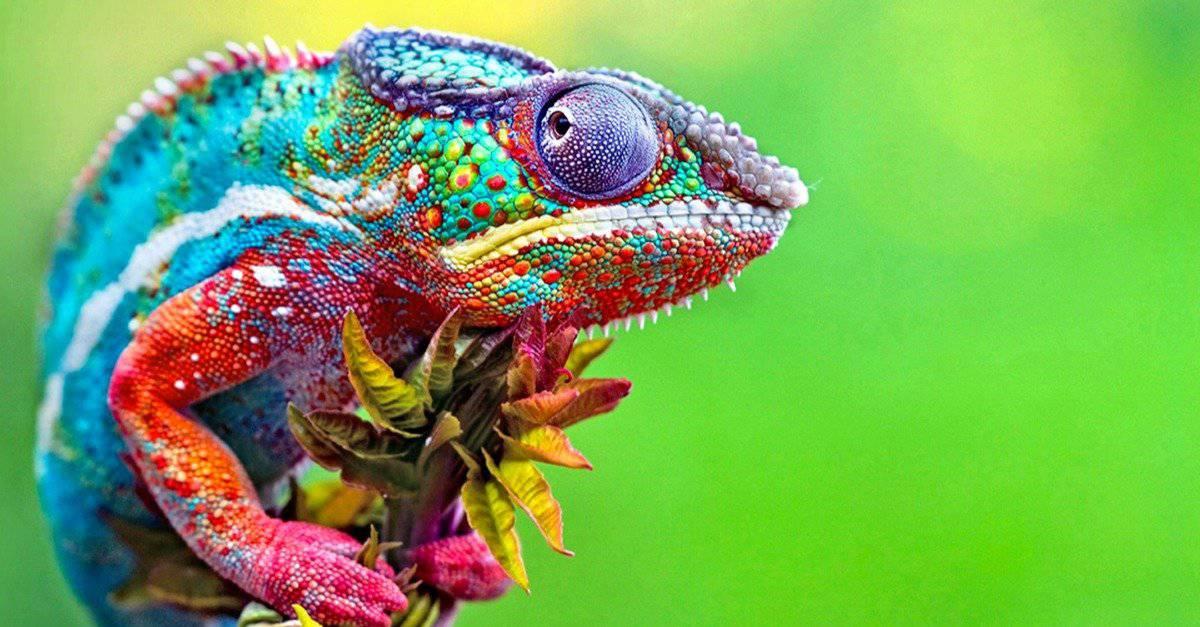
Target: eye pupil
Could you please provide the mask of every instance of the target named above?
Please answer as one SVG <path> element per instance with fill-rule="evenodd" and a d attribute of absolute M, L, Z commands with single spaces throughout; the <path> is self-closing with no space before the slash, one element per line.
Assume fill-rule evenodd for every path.
<path fill-rule="evenodd" d="M 560 139 L 568 133 L 572 126 L 569 118 L 562 111 L 555 111 L 551 113 L 549 121 L 551 131 L 555 139 Z"/>

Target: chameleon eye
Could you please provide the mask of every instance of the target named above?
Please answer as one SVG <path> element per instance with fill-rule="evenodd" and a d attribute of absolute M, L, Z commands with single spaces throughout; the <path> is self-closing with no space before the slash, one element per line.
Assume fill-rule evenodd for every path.
<path fill-rule="evenodd" d="M 657 160 L 658 146 L 654 130 L 643 107 L 619 89 L 603 84 L 586 84 L 568 89 L 547 103 L 539 118 L 537 126 L 537 144 L 540 157 L 556 183 L 570 193 L 586 198 L 605 198 L 618 196 L 628 191 L 647 176 Z"/>

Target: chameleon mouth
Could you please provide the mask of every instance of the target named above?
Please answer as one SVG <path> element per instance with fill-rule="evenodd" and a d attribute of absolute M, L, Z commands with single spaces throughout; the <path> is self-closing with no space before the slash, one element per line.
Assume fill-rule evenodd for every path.
<path fill-rule="evenodd" d="M 541 216 L 493 228 L 480 236 L 442 249 L 441 256 L 451 267 L 461 272 L 504 256 L 515 256 L 528 247 L 552 240 L 562 240 L 613 234 L 618 231 L 633 231 L 637 229 L 666 231 L 720 229 L 736 232 L 764 232 L 772 234 L 776 242 L 790 220 L 790 212 L 743 202 L 705 201 L 699 199 L 647 205 L 613 205 L 583 208 L 556 216 Z"/>

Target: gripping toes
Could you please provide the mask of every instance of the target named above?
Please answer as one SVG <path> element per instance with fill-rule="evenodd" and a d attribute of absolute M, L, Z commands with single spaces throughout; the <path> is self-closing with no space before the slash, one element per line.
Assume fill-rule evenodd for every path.
<path fill-rule="evenodd" d="M 407 599 L 391 578 L 392 570 L 381 560 L 374 571 L 360 565 L 352 559 L 360 544 L 342 533 L 306 523 L 280 522 L 271 544 L 264 548 L 255 565 L 255 582 L 250 591 L 286 614 L 293 615 L 291 605 L 299 604 L 319 622 L 329 625 L 351 625 L 357 627 L 388 627 L 391 623 L 390 613 L 405 611 Z"/>
<path fill-rule="evenodd" d="M 448 538 L 419 546 L 413 550 L 412 556 L 417 568 L 417 578 L 461 600 L 488 600 L 498 598 L 510 587 L 512 581 L 492 555 L 483 539 L 473 532 L 466 535 Z"/>

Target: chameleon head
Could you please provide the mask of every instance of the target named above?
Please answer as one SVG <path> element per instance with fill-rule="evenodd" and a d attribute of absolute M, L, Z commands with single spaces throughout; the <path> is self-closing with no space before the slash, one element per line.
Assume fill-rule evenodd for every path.
<path fill-rule="evenodd" d="M 783 233 L 792 209 L 806 204 L 809 193 L 795 170 L 757 152 L 756 142 L 733 124 L 637 75 L 614 70 L 558 71 L 545 61 L 504 45 L 421 31 L 367 31 L 362 31 L 348 46 L 349 63 L 367 91 L 403 115 L 415 158 L 398 168 L 411 195 L 407 227 L 422 234 L 441 306 L 462 306 L 475 324 L 505 324 L 536 303 L 553 316 L 577 315 L 585 324 L 601 324 L 663 309 L 737 276 L 751 260 L 771 251 Z"/>

